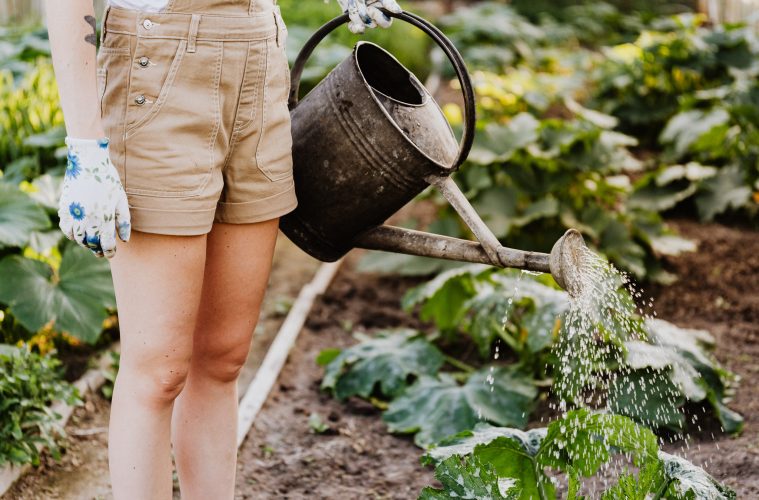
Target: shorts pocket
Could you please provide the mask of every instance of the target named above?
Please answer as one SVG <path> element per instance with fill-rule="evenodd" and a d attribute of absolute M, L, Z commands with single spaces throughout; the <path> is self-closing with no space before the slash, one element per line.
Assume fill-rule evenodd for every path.
<path fill-rule="evenodd" d="M 126 161 L 126 178 L 125 189 L 128 194 L 158 197 L 190 197 L 200 195 L 210 180 L 217 161 L 214 148 L 220 125 L 220 100 L 219 89 L 223 51 L 221 41 L 197 41 L 195 52 L 187 52 L 187 40 L 150 39 L 148 44 L 138 41 L 132 64 L 129 96 L 127 100 Z M 147 101 L 140 105 L 135 99 L 144 94 Z"/>
<path fill-rule="evenodd" d="M 173 85 L 186 51 L 187 43 L 186 39 L 176 40 L 142 38 L 138 37 L 131 69 L 129 83 L 129 97 L 127 105 L 125 134 L 127 138 L 134 134 L 140 127 L 144 126 L 159 113 Z"/>
<path fill-rule="evenodd" d="M 289 88 L 289 69 L 284 49 L 281 40 L 279 46 L 274 38 L 269 38 L 267 42 L 265 79 L 263 88 L 261 130 L 256 151 L 256 163 L 259 168 L 269 180 L 276 181 L 284 179 L 292 175 L 292 141 L 290 115 L 287 103 Z"/>

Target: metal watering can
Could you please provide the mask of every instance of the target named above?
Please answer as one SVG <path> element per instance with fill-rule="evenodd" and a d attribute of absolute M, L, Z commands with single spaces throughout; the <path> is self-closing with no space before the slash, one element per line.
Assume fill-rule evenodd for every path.
<path fill-rule="evenodd" d="M 308 254 L 322 261 L 335 261 L 355 247 L 551 273 L 559 285 L 575 296 L 580 290 L 579 263 L 585 244 L 578 230 L 570 229 L 555 243 L 550 254 L 505 248 L 484 223 L 450 176 L 466 159 L 474 138 L 475 110 L 473 87 L 461 55 L 440 30 L 422 18 L 409 12 L 397 14 L 384 11 L 389 15 L 414 25 L 434 40 L 452 63 L 463 91 L 465 128 L 459 144 L 440 108 L 419 80 L 388 52 L 371 42 L 359 41 L 350 54 L 298 103 L 298 93 L 303 69 L 314 48 L 331 32 L 349 20 L 347 14 L 337 17 L 320 28 L 303 46 L 292 68 L 289 100 L 293 140 L 293 167 L 298 207 L 280 219 L 280 227 L 287 237 Z M 384 221 L 429 185 L 436 186 L 477 238 L 477 242 L 385 225 Z"/>

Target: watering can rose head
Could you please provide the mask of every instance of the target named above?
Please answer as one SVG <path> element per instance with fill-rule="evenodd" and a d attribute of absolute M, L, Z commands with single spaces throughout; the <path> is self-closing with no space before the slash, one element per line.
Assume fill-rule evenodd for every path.
<path fill-rule="evenodd" d="M 392 22 L 392 18 L 379 9 L 383 9 L 397 14 L 402 12 L 402 10 L 395 0 L 338 0 L 338 2 L 345 13 L 349 15 L 350 21 L 348 25 L 350 31 L 354 33 L 363 33 L 366 27 L 373 28 L 379 26 L 385 28 L 389 27 Z"/>

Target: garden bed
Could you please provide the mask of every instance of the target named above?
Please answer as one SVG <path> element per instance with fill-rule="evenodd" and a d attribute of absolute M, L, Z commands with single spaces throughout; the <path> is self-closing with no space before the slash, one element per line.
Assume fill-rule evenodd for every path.
<path fill-rule="evenodd" d="M 422 328 L 429 327 L 400 309 L 399 300 L 404 291 L 424 279 L 391 277 L 359 273 L 355 269 L 360 250 L 349 255 L 328 291 L 318 299 L 277 383 L 240 451 L 237 484 L 238 498 L 361 498 L 414 499 L 423 486 L 433 483 L 432 470 L 418 465 L 421 452 L 409 438 L 389 435 L 376 407 L 355 398 L 344 405 L 318 389 L 323 370 L 313 360 L 323 348 L 348 346 L 355 342 L 349 332 L 403 326 Z M 682 326 L 708 329 L 716 337 L 716 356 L 726 367 L 743 377 L 732 408 L 744 415 L 745 431 L 736 439 L 718 433 L 712 424 L 692 440 L 686 456 L 737 491 L 739 499 L 759 496 L 759 404 L 755 388 L 759 380 L 759 259 L 759 234 L 718 225 L 677 222 L 677 226 L 684 236 L 698 240 L 700 250 L 666 262 L 670 270 L 681 276 L 679 282 L 669 287 L 649 287 L 659 316 Z M 85 407 L 77 409 L 68 428 L 72 439 L 61 464 L 46 464 L 42 470 L 23 479 L 5 498 L 77 498 L 84 488 L 98 498 L 108 498 L 106 447 L 107 403 L 96 398 Z M 315 412 L 330 429 L 321 434 L 314 433 L 308 421 Z M 667 446 L 668 451 L 680 452 L 681 444 Z M 82 485 L 99 476 L 99 483 Z M 533 421 L 531 426 L 544 425 Z"/>
<path fill-rule="evenodd" d="M 399 300 L 404 291 L 422 280 L 362 274 L 354 271 L 359 252 L 351 254 L 326 294 L 318 300 L 278 382 L 241 449 L 237 489 L 239 498 L 415 498 L 423 486 L 432 483 L 432 471 L 419 466 L 420 450 L 406 437 L 394 437 L 388 434 L 377 409 L 355 398 L 345 405 L 318 391 L 322 371 L 313 360 L 323 348 L 347 346 L 355 342 L 349 332 L 355 329 L 370 330 L 396 326 L 425 327 L 400 309 Z M 746 418 L 742 436 L 733 439 L 714 430 L 716 441 L 711 440 L 712 425 L 692 440 L 686 456 L 735 489 L 740 499 L 759 496 L 759 405 L 755 388 L 759 380 L 759 254 L 759 233 L 736 230 L 718 224 L 676 223 L 683 235 L 699 241 L 700 251 L 672 259 L 667 266 L 681 277 L 677 283 L 667 288 L 650 287 L 660 317 L 682 326 L 708 329 L 716 337 L 716 358 L 742 377 L 737 396 L 730 406 Z M 317 413 L 331 429 L 323 434 L 314 434 L 309 425 L 310 413 Z M 669 452 L 681 452 L 681 442 L 665 447 Z"/>

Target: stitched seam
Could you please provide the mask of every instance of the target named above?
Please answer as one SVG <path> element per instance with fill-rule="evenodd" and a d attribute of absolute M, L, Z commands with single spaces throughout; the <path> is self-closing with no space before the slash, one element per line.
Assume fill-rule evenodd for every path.
<path fill-rule="evenodd" d="M 99 49 L 99 53 L 105 54 L 118 55 L 124 55 L 128 56 L 131 52 L 129 47 L 105 47 L 101 46 Z"/>
<path fill-rule="evenodd" d="M 236 143 L 240 128 L 237 124 L 238 118 L 238 114 L 240 110 L 240 102 L 242 99 L 243 88 L 246 81 L 247 70 L 250 56 L 251 42 L 248 42 L 242 76 L 238 90 L 237 96 L 238 96 L 233 117 L 233 127 L 227 147 L 227 152 L 222 167 L 222 171 L 225 170 L 231 158 L 233 149 Z"/>
<path fill-rule="evenodd" d="M 266 61 L 266 54 L 259 62 L 256 68 L 256 73 L 254 83 L 255 83 L 254 90 L 252 97 L 252 108 L 250 117 L 246 120 L 238 124 L 236 128 L 240 131 L 248 127 L 253 122 L 257 115 L 256 114 L 260 88 L 265 85 L 265 81 L 261 81 L 263 76 L 265 79 L 265 72 L 264 72 Z M 247 57 L 251 57 L 249 52 Z"/>
<path fill-rule="evenodd" d="M 210 134 L 208 142 L 209 154 L 209 164 L 210 166 L 208 176 L 210 178 L 210 174 L 214 167 L 214 145 L 220 126 L 221 115 L 219 90 L 223 56 L 224 52 L 224 46 L 222 42 L 217 45 L 218 51 L 216 69 L 214 77 L 213 97 L 215 112 L 215 123 Z M 208 182 L 208 178 L 204 184 L 204 186 Z"/>
<path fill-rule="evenodd" d="M 126 135 L 127 123 L 127 115 L 129 99 L 132 89 L 132 74 L 133 64 L 129 63 L 127 72 L 126 91 L 123 103 L 122 128 L 122 135 L 121 139 L 122 147 L 124 171 L 124 177 L 121 181 L 126 192 L 128 188 L 128 173 L 129 169 L 127 164 L 128 160 L 127 133 Z M 136 47 L 138 40 L 136 37 L 130 39 L 130 60 L 132 56 L 132 49 L 136 55 Z"/>
<path fill-rule="evenodd" d="M 208 36 L 199 34 L 197 41 L 261 41 L 277 37 L 276 33 L 263 33 L 259 35 L 237 36 L 233 34 Z M 108 33 L 115 33 L 124 35 L 139 36 L 148 39 L 187 39 L 187 33 L 179 34 L 147 34 L 143 33 L 139 34 L 133 30 L 125 30 L 111 29 Z"/>
<path fill-rule="evenodd" d="M 262 97 L 261 102 L 261 124 L 255 150 L 255 159 L 257 168 L 266 175 L 269 180 L 273 180 L 265 170 L 261 166 L 259 158 L 259 152 L 262 140 L 264 135 L 266 123 L 266 114 L 267 109 L 266 102 L 267 91 L 266 78 L 268 76 L 269 58 L 270 47 L 269 46 L 269 42 L 267 39 L 265 50 L 265 66 Z"/>

